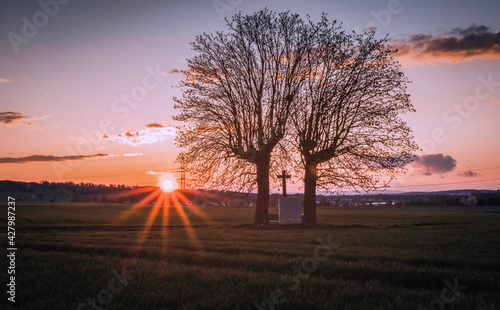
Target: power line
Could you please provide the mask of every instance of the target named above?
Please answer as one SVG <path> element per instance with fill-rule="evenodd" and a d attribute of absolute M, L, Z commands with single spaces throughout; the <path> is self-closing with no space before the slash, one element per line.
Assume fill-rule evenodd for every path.
<path fill-rule="evenodd" d="M 500 167 L 490 167 L 488 168 L 481 168 L 477 169 L 471 168 L 472 169 L 460 170 L 454 172 L 459 172 L 476 171 L 489 170 L 500 169 Z"/>
<path fill-rule="evenodd" d="M 180 183 L 180 188 L 181 190 L 186 188 L 186 181 L 185 174 L 186 172 L 184 164 L 184 160 L 181 156 L 180 163 L 181 165 L 179 170 L 181 182 Z"/>

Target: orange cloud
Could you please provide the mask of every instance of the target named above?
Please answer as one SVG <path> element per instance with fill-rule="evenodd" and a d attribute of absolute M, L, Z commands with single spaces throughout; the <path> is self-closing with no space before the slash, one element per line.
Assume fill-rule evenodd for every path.
<path fill-rule="evenodd" d="M 76 160 L 80 160 L 101 158 L 112 157 L 112 155 L 100 153 L 99 154 L 87 155 L 60 156 L 48 155 L 39 155 L 37 154 L 29 156 L 23 157 L 0 157 L 0 164 L 16 163 L 17 164 L 31 162 L 54 162 Z"/>
<path fill-rule="evenodd" d="M 500 98 L 492 98 L 491 97 L 490 102 L 496 104 L 500 103 Z"/>
<path fill-rule="evenodd" d="M 147 127 L 150 128 L 161 128 L 168 127 L 168 126 L 157 123 L 149 123 L 144 125 Z"/>

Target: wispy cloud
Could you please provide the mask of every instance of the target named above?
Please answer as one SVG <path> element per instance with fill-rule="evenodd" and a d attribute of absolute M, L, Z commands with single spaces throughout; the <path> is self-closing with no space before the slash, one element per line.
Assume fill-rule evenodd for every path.
<path fill-rule="evenodd" d="M 40 119 L 46 118 L 48 116 L 37 116 L 33 117 L 25 115 L 21 112 L 14 112 L 10 111 L 8 112 L 0 112 L 0 125 L 8 125 L 6 126 L 13 125 L 24 124 L 28 126 L 34 125 L 31 121 L 35 120 Z"/>
<path fill-rule="evenodd" d="M 132 131 L 128 130 L 124 133 L 113 135 L 103 135 L 102 138 L 107 139 L 111 141 L 115 141 L 121 144 L 136 146 L 143 144 L 149 144 L 163 141 L 170 137 L 175 136 L 177 132 L 177 128 L 174 126 L 165 126 L 158 128 L 154 127 L 143 130 Z"/>
<path fill-rule="evenodd" d="M 37 154 L 29 156 L 23 157 L 0 157 L 0 164 L 13 163 L 19 164 L 31 162 L 49 162 L 72 161 L 79 160 L 94 159 L 112 157 L 112 155 L 100 153 L 97 154 L 87 155 L 58 156 L 50 155 L 39 155 Z"/>
<path fill-rule="evenodd" d="M 500 103 L 500 98 L 492 98 L 491 97 L 490 102 L 496 104 Z"/>
<path fill-rule="evenodd" d="M 182 73 L 182 70 L 176 69 L 173 69 L 171 70 L 163 72 L 166 74 L 175 74 Z"/>
<path fill-rule="evenodd" d="M 13 81 L 11 80 L 0 78 L 0 83 L 5 83 Z"/>
<path fill-rule="evenodd" d="M 159 171 L 147 171 L 146 174 L 151 175 L 159 176 L 161 175 L 165 175 L 166 173 L 167 172 Z"/>
<path fill-rule="evenodd" d="M 131 157 L 134 156 L 141 156 L 144 154 L 140 153 L 126 153 L 128 154 L 123 154 L 123 156 Z"/>
<path fill-rule="evenodd" d="M 376 31 L 380 28 L 377 26 L 371 26 L 367 28 L 365 28 L 361 31 L 364 32 Z"/>
<path fill-rule="evenodd" d="M 397 57 L 404 63 L 417 63 L 421 64 L 425 63 L 444 62 L 453 63 L 476 59 L 500 59 L 500 32 L 495 32 L 486 26 L 473 24 L 467 28 L 456 28 L 450 31 L 440 35 L 426 34 L 416 34 L 403 39 L 392 39 L 393 47 L 398 49 Z"/>
<path fill-rule="evenodd" d="M 449 155 L 444 155 L 439 153 L 437 154 L 425 154 L 420 156 L 416 155 L 413 162 L 410 165 L 414 167 L 420 173 L 424 175 L 441 174 L 452 171 L 456 168 L 456 160 Z"/>
<path fill-rule="evenodd" d="M 469 177 L 475 177 L 479 176 L 479 174 L 470 170 L 457 174 L 460 176 Z"/>

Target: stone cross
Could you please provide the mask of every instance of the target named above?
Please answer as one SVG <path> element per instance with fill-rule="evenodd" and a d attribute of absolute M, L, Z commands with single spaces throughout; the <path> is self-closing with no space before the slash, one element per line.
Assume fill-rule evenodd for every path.
<path fill-rule="evenodd" d="M 281 178 L 282 180 L 283 193 L 283 197 L 286 197 L 286 180 L 287 178 L 291 178 L 291 175 L 287 175 L 285 170 L 283 170 L 281 175 L 277 175 L 277 178 Z"/>

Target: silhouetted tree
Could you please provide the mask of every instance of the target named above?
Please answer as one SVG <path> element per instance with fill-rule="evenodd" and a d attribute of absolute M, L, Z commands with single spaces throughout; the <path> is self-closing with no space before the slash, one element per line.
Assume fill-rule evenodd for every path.
<path fill-rule="evenodd" d="M 181 112 L 174 119 L 190 124 L 179 133 L 177 140 L 179 146 L 187 149 L 181 154 L 186 165 L 197 185 L 214 188 L 227 188 L 250 189 L 257 183 L 258 192 L 254 222 L 259 223 L 267 221 L 270 187 L 269 178 L 271 169 L 275 166 L 271 158 L 278 159 L 273 153 L 278 153 L 276 147 L 285 135 L 294 97 L 299 91 L 303 82 L 303 72 L 305 68 L 304 54 L 311 38 L 307 25 L 296 14 L 286 13 L 277 14 L 264 10 L 249 16 L 235 15 L 228 24 L 228 33 L 219 32 L 197 36 L 192 46 L 197 55 L 188 61 L 189 70 L 184 72 L 185 78 L 180 85 L 186 87 L 181 98 L 175 98 L 177 108 Z"/>
<path fill-rule="evenodd" d="M 387 39 L 376 40 L 373 32 L 358 34 L 346 34 L 335 21 L 330 23 L 325 15 L 318 24 L 309 23 L 310 33 L 314 33 L 313 44 L 307 51 L 307 69 L 305 73 L 305 83 L 295 98 L 297 102 L 292 120 L 293 127 L 292 140 L 300 154 L 299 166 L 304 170 L 304 212 L 305 222 L 316 223 L 316 186 L 329 190 L 333 188 L 370 190 L 386 184 L 382 180 L 389 181 L 412 158 L 411 154 L 418 148 L 412 140 L 411 131 L 398 114 L 414 111 L 406 91 L 408 80 L 401 71 L 399 64 L 390 57 L 395 51 L 386 46 Z"/>

